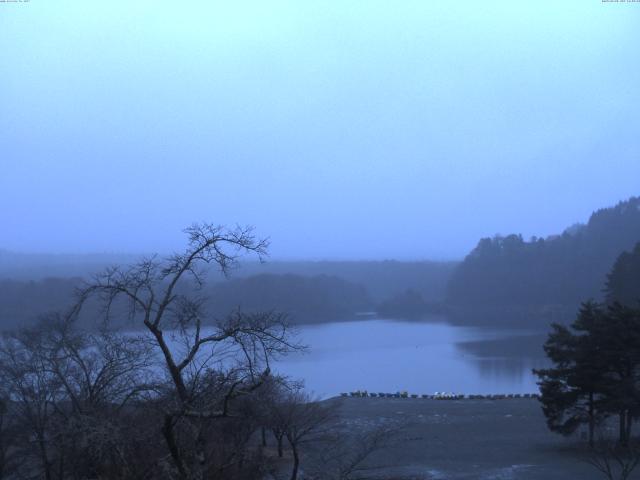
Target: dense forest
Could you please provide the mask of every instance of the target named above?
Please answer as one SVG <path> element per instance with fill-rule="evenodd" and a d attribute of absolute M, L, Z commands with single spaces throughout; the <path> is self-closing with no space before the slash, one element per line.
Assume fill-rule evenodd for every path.
<path fill-rule="evenodd" d="M 5 329 L 26 325 L 34 322 L 40 316 L 52 311 L 62 311 L 72 302 L 75 289 L 81 284 L 82 280 L 78 278 L 48 278 L 36 281 L 26 281 L 6 279 L 0 280 L 0 328 Z"/>
<path fill-rule="evenodd" d="M 448 281 L 459 262 L 451 261 L 407 261 L 386 260 L 380 261 L 269 261 L 263 264 L 255 263 L 245 263 L 235 272 L 233 276 L 249 276 L 263 273 L 278 274 L 293 274 L 303 276 L 313 276 L 324 275 L 338 277 L 350 282 L 359 284 L 365 287 L 372 300 L 377 303 L 402 294 L 409 290 L 413 290 L 419 293 L 425 301 L 434 302 L 440 302 L 444 299 Z"/>
<path fill-rule="evenodd" d="M 223 318 L 238 309 L 247 312 L 270 311 L 286 312 L 291 322 L 300 323 L 352 319 L 360 312 L 369 311 L 375 307 L 365 288 L 337 277 L 322 275 L 307 277 L 289 274 L 283 275 L 262 274 L 243 278 L 234 278 L 227 281 L 211 282 L 203 294 L 207 296 L 207 311 L 216 318 Z M 73 302 L 76 290 L 84 284 L 85 280 L 78 278 L 51 278 L 37 281 L 0 280 L 0 324 L 4 328 L 23 326 L 34 322 L 39 317 L 50 311 L 64 310 Z M 86 304 L 81 318 L 93 318 L 97 313 L 97 305 Z"/>
<path fill-rule="evenodd" d="M 564 306 L 574 308 L 586 298 L 602 299 L 604 282 L 616 258 L 624 251 L 631 250 L 640 239 L 640 198 L 633 197 L 610 208 L 601 209 L 593 213 L 586 224 L 577 224 L 565 230 L 561 235 L 524 240 L 521 235 L 514 234 L 481 239 L 473 250 L 456 269 L 449 282 L 447 290 L 447 304 L 465 306 L 537 307 Z"/>
<path fill-rule="evenodd" d="M 209 271 L 210 282 L 206 293 L 211 299 L 210 312 L 221 317 L 238 307 L 248 311 L 275 310 L 288 312 L 291 322 L 300 323 L 352 319 L 360 312 L 382 310 L 385 315 L 415 316 L 416 310 L 422 315 L 425 307 L 442 301 L 447 282 L 456 264 L 452 262 L 400 262 L 396 261 L 346 262 L 274 262 L 265 263 L 253 262 L 242 262 L 226 278 L 215 270 Z M 0 251 L 0 327 L 7 328 L 32 323 L 37 317 L 50 311 L 64 309 L 73 299 L 74 290 L 96 271 L 103 269 L 120 257 L 107 255 L 97 256 L 28 256 Z M 23 258 L 28 268 L 22 272 L 14 267 Z M 408 307 L 403 304 L 407 297 L 407 292 L 411 292 L 412 301 L 417 302 Z M 126 256 L 119 258 L 123 264 L 130 263 L 131 259 Z M 44 276 L 49 268 L 52 276 Z"/>
<path fill-rule="evenodd" d="M 640 301 L 640 242 L 637 243 L 632 251 L 626 251 L 620 254 L 613 266 L 611 273 L 607 276 L 607 280 L 605 290 L 607 303 L 610 304 L 618 303 L 632 307 L 637 306 Z"/>
<path fill-rule="evenodd" d="M 309 277 L 287 274 L 283 275 L 263 274 L 244 278 L 234 279 L 228 282 L 220 282 L 212 286 L 210 294 L 210 305 L 216 315 L 222 317 L 237 309 L 248 312 L 271 311 L 286 311 L 292 322 L 300 323 L 352 319 L 357 313 L 371 310 L 374 306 L 366 290 L 363 286 L 349 282 L 337 277 L 322 275 Z"/>

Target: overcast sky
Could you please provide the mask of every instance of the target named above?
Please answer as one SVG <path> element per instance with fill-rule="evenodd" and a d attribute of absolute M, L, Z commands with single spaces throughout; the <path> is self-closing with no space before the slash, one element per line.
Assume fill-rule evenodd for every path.
<path fill-rule="evenodd" d="M 604 3 L 599 0 L 557 1 L 406 1 L 256 2 L 31 0 L 27 3 L 0 3 L 0 248 L 26 252 L 165 252 L 182 246 L 182 229 L 194 221 L 251 224 L 272 240 L 271 255 L 277 259 L 450 259 L 463 257 L 481 236 L 515 232 L 527 236 L 552 234 L 577 221 L 585 221 L 593 210 L 640 193 L 640 3 Z"/>

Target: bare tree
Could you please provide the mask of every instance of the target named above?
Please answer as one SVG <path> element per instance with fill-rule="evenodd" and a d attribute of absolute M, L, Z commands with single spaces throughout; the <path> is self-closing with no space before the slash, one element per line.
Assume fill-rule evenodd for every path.
<path fill-rule="evenodd" d="M 313 478 L 325 480 L 362 480 L 373 478 L 373 474 L 386 466 L 379 463 L 372 463 L 372 459 L 382 451 L 398 445 L 398 434 L 402 431 L 402 426 L 382 426 L 362 432 L 346 432 L 339 429 L 338 425 L 334 425 L 331 429 L 329 435 L 321 441 L 320 445 L 316 447 L 313 457 Z"/>
<path fill-rule="evenodd" d="M 6 426 L 5 417 L 7 413 L 7 402 L 4 396 L 0 396 L 0 479 L 4 478 L 6 469 L 7 461 L 7 451 L 6 430 Z"/>
<path fill-rule="evenodd" d="M 104 464 L 117 465 L 127 470 L 123 450 L 126 444 L 118 433 L 121 426 L 118 415 L 145 387 L 143 383 L 150 358 L 148 348 L 137 339 L 106 332 L 90 333 L 77 330 L 73 317 L 56 314 L 47 317 L 34 327 L 4 335 L 0 344 L 0 376 L 7 393 L 11 424 L 15 432 L 7 448 L 20 455 L 22 476 L 35 476 L 49 479 L 62 478 L 71 473 L 91 463 L 94 471 Z"/>
<path fill-rule="evenodd" d="M 48 373 L 56 377 L 70 403 L 69 412 L 82 415 L 101 409 L 121 409 L 137 395 L 153 387 L 146 383 L 152 375 L 151 367 L 153 362 L 152 352 L 147 342 L 137 336 L 120 334 L 106 330 L 90 332 L 82 331 L 76 328 L 74 318 L 53 314 L 38 325 L 37 332 L 28 332 L 32 339 L 37 339 L 37 354 Z"/>
<path fill-rule="evenodd" d="M 0 479 L 10 478 L 14 475 L 18 468 L 20 459 L 16 454 L 14 443 L 14 439 L 19 435 L 18 426 L 13 418 L 13 412 L 9 412 L 11 402 L 6 393 L 7 392 L 0 392 Z M 4 390 L 5 385 L 1 385 L 0 389 Z"/>
<path fill-rule="evenodd" d="M 23 470 L 37 473 L 43 478 L 49 480 L 53 479 L 53 421 L 55 412 L 54 405 L 62 399 L 62 393 L 58 379 L 50 373 L 37 352 L 37 340 L 32 337 L 29 332 L 22 331 L 11 334 L 5 334 L 0 341 L 0 375 L 3 386 L 8 391 L 13 420 L 21 426 L 21 434 L 13 438 L 13 448 L 18 450 L 23 460 Z"/>
<path fill-rule="evenodd" d="M 284 453 L 284 448 L 285 434 L 288 426 L 289 418 L 283 411 L 283 402 L 289 399 L 291 394 L 303 390 L 303 383 L 294 381 L 282 376 L 271 376 L 262 386 L 260 391 L 261 401 L 259 407 L 259 413 L 261 420 L 261 441 L 263 446 L 266 446 L 266 430 L 268 429 L 272 434 L 276 443 L 278 457 L 283 459 Z"/>
<path fill-rule="evenodd" d="M 112 267 L 79 289 L 77 302 L 67 314 L 52 314 L 35 327 L 5 334 L 0 341 L 0 397 L 6 398 L 0 417 L 0 475 L 8 469 L 7 452 L 21 461 L 15 478 L 42 478 L 53 480 L 76 478 L 123 478 L 244 479 L 261 477 L 266 461 L 254 438 L 259 429 L 268 425 L 265 414 L 272 385 L 287 383 L 270 375 L 271 359 L 302 347 L 290 340 L 290 332 L 283 315 L 274 312 L 258 313 L 233 312 L 220 322 L 207 314 L 206 275 L 213 265 L 226 274 L 241 254 L 253 252 L 262 258 L 267 242 L 254 239 L 250 229 L 226 229 L 209 225 L 195 225 L 187 230 L 189 241 L 185 251 L 163 260 L 153 256 L 127 268 Z M 92 330 L 79 329 L 88 302 L 97 301 L 103 309 Z M 138 323 L 141 331 L 120 333 L 113 329 L 124 320 Z M 294 430 L 289 430 L 290 441 L 297 445 Z"/>
<path fill-rule="evenodd" d="M 318 439 L 322 435 L 327 433 L 329 425 L 334 417 L 335 412 L 331 405 L 313 399 L 304 391 L 299 384 L 290 390 L 282 389 L 279 397 L 270 406 L 271 428 L 279 434 L 285 437 L 292 452 L 293 462 L 290 480 L 296 480 L 299 472 L 301 457 L 301 448 L 304 444 Z M 282 447 L 279 442 L 279 456 Z"/>
<path fill-rule="evenodd" d="M 631 441 L 626 445 L 622 445 L 617 442 L 602 438 L 592 446 L 585 460 L 604 476 L 605 479 L 612 480 L 627 480 L 640 462 L 640 447 L 635 443 Z"/>
<path fill-rule="evenodd" d="M 272 358 L 298 348 L 290 339 L 284 316 L 272 312 L 257 314 L 234 313 L 225 320 L 216 322 L 207 315 L 204 291 L 207 273 L 211 266 L 217 266 L 225 275 L 235 265 L 239 256 L 248 253 L 256 254 L 261 260 L 266 253 L 267 241 L 256 238 L 250 228 L 228 229 L 203 223 L 187 228 L 188 242 L 186 250 L 163 260 L 153 256 L 127 268 L 112 267 L 99 275 L 79 292 L 79 308 L 89 299 L 97 296 L 104 304 L 104 321 L 108 325 L 119 302 L 124 301 L 128 318 L 139 322 L 151 336 L 154 346 L 161 355 L 168 380 L 165 391 L 166 402 L 162 432 L 177 473 L 181 478 L 205 479 L 207 469 L 212 468 L 211 439 L 206 436 L 210 421 L 234 416 L 233 405 L 236 400 L 257 390 L 270 375 L 269 363 Z"/>
<path fill-rule="evenodd" d="M 36 354 L 42 358 L 42 364 L 59 382 L 64 403 L 53 404 L 56 411 L 56 444 L 59 451 L 60 462 L 64 462 L 67 470 L 108 470 L 123 478 L 132 477 L 132 462 L 126 449 L 129 443 L 126 438 L 129 433 L 121 413 L 145 393 L 154 389 L 152 365 L 152 353 L 147 342 L 136 336 L 119 334 L 107 330 L 88 332 L 76 328 L 74 318 L 57 316 L 40 325 L 39 332 L 41 337 Z"/>

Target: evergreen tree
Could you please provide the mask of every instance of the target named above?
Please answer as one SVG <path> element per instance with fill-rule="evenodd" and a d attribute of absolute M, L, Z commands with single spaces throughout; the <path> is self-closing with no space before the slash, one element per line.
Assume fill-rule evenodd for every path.
<path fill-rule="evenodd" d="M 610 305 L 616 302 L 630 306 L 635 306 L 639 304 L 640 300 L 640 241 L 631 252 L 624 252 L 619 255 L 613 266 L 612 271 L 608 275 L 605 289 L 607 301 Z"/>
<path fill-rule="evenodd" d="M 604 381 L 605 369 L 598 351 L 600 347 L 597 336 L 592 335 L 606 321 L 601 307 L 596 302 L 587 302 L 582 305 L 577 318 L 570 328 L 557 324 L 552 325 L 553 330 L 544 346 L 545 352 L 555 366 L 549 369 L 533 370 L 540 379 L 541 401 L 550 430 L 569 436 L 582 424 L 589 424 L 589 443 L 593 446 L 595 426 L 604 413 L 598 407 L 599 390 Z"/>
<path fill-rule="evenodd" d="M 553 367 L 534 371 L 540 380 L 541 400 L 549 428 L 553 431 L 566 435 L 573 433 L 581 424 L 589 424 L 589 443 L 593 445 L 595 424 L 605 417 L 616 414 L 619 418 L 619 441 L 623 446 L 630 440 L 632 421 L 640 415 L 640 309 L 634 309 L 618 303 L 605 307 L 592 301 L 583 304 L 575 321 L 570 327 L 555 324 L 544 347 L 548 356 L 553 363 Z"/>
<path fill-rule="evenodd" d="M 598 330 L 592 333 L 598 337 L 600 348 L 597 354 L 605 368 L 605 373 L 600 390 L 602 395 L 599 402 L 601 409 L 619 416 L 620 444 L 627 444 L 630 438 L 632 421 L 640 415 L 640 310 L 616 303 L 608 307 L 606 317 L 606 325 L 600 325 Z"/>

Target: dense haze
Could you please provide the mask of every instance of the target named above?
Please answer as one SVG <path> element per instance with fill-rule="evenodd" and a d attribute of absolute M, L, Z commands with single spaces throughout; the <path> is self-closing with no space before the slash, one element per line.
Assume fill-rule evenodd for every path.
<path fill-rule="evenodd" d="M 93 478 L 127 480 L 329 480 L 461 478 L 539 480 L 635 478 L 640 470 L 640 159 L 640 32 L 640 0 L 324 1 L 0 0 L 0 480 Z"/>
<path fill-rule="evenodd" d="M 272 239 L 271 255 L 277 259 L 460 259 L 485 235 L 518 232 L 525 236 L 557 233 L 576 221 L 584 221 L 596 209 L 636 194 L 640 175 L 637 110 L 640 100 L 638 50 L 640 9 L 632 4 L 589 2 L 404 2 L 394 5 L 377 2 L 322 3 L 278 2 L 234 2 L 232 6 L 211 2 L 32 2 L 0 4 L 0 192 L 0 248 L 26 252 L 139 252 L 172 250 L 183 245 L 181 229 L 194 221 L 253 224 Z"/>

